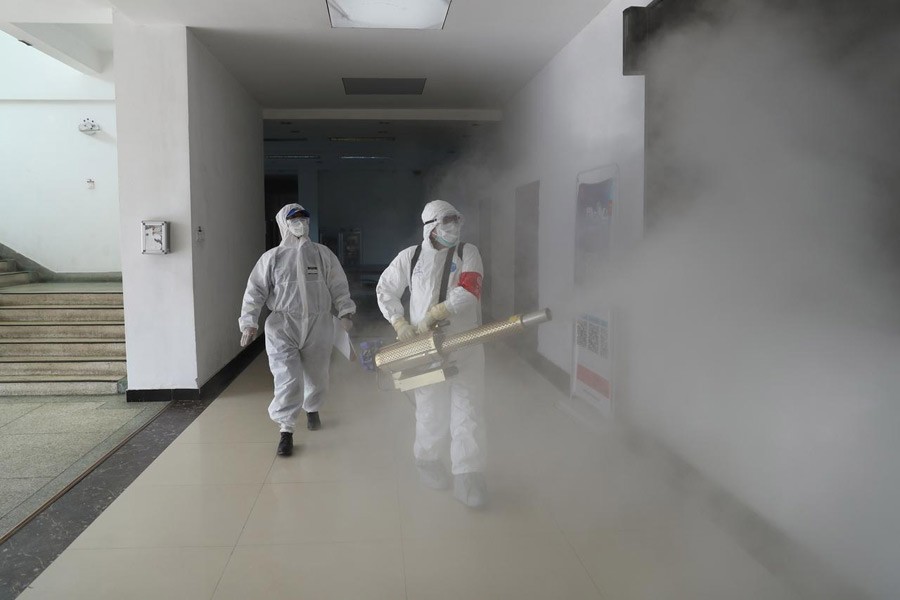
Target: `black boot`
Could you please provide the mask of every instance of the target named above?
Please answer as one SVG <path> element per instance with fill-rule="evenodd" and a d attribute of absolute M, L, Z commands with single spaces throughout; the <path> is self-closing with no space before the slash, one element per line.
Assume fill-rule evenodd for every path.
<path fill-rule="evenodd" d="M 292 433 L 288 432 L 282 432 L 279 444 L 277 450 L 277 455 L 284 456 L 291 456 L 293 449 L 293 444 Z"/>
<path fill-rule="evenodd" d="M 309 430 L 314 431 L 320 429 L 321 424 L 318 412 L 308 412 L 307 415 L 307 419 L 308 421 L 307 426 Z"/>

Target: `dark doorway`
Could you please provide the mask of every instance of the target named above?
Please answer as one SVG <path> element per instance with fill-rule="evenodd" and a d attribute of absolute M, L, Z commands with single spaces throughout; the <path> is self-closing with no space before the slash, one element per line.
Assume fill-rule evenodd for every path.
<path fill-rule="evenodd" d="M 266 248 L 270 249 L 278 245 L 281 241 L 280 233 L 275 218 L 279 210 L 287 204 L 298 203 L 299 198 L 298 179 L 296 175 L 266 175 L 264 185 L 266 216 Z"/>
<path fill-rule="evenodd" d="M 514 312 L 518 314 L 539 309 L 539 243 L 538 239 L 540 182 L 536 181 L 516 188 L 515 225 L 514 301 Z M 536 356 L 538 345 L 537 328 L 531 328 L 521 337 L 520 353 L 526 356 Z"/>

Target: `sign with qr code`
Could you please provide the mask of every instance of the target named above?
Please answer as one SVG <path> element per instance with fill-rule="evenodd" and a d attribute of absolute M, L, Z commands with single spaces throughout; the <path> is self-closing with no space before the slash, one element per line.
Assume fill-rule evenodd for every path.
<path fill-rule="evenodd" d="M 597 314 L 584 314 L 575 319 L 574 350 L 574 361 L 571 380 L 571 395 L 580 397 L 596 407 L 605 415 L 611 414 L 613 393 L 610 318 L 609 311 L 602 311 Z"/>

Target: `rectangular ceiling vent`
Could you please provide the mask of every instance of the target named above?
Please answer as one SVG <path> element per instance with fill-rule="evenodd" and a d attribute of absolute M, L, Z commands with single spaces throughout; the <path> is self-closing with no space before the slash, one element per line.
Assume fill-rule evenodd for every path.
<path fill-rule="evenodd" d="M 422 95 L 425 88 L 426 78 L 342 78 L 346 95 Z"/>

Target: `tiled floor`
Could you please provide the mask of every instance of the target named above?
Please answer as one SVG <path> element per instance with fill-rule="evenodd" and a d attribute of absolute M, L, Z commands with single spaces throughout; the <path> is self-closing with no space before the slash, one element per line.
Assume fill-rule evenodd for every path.
<path fill-rule="evenodd" d="M 10 531 L 75 479 L 128 436 L 148 422 L 164 407 L 164 403 L 128 404 L 123 396 L 44 397 L 0 397 L 0 536 Z"/>
<path fill-rule="evenodd" d="M 472 511 L 457 503 L 449 492 L 436 492 L 417 485 L 412 458 L 413 411 L 405 396 L 377 391 L 373 376 L 344 361 L 335 362 L 330 398 L 322 414 L 322 431 L 298 430 L 294 457 L 276 458 L 277 429 L 265 415 L 272 385 L 264 357 L 252 364 L 32 585 L 20 598 L 115 599 L 165 598 L 208 599 L 447 599 L 786 600 L 792 597 L 783 585 L 660 480 L 642 460 L 629 453 L 613 435 L 598 434 L 583 427 L 555 406 L 559 392 L 507 351 L 496 346 L 489 351 L 488 411 L 490 462 L 488 478 L 491 501 L 486 511 Z"/>

